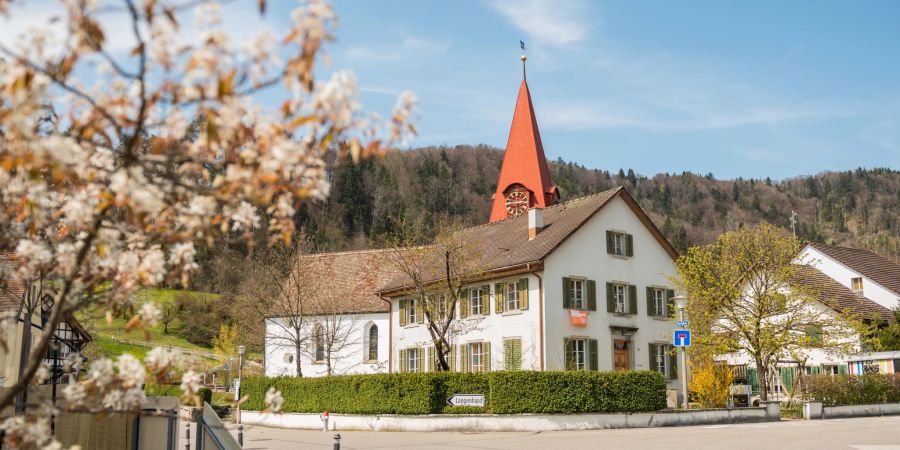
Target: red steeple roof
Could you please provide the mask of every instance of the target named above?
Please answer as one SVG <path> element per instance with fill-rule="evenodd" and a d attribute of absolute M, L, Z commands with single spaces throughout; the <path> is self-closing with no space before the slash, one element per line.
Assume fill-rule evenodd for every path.
<path fill-rule="evenodd" d="M 491 211 L 490 222 L 494 222 L 508 217 L 506 197 L 511 191 L 524 189 L 528 191 L 528 206 L 544 208 L 557 203 L 559 197 L 557 189 L 552 184 L 527 83 L 523 80 L 520 87 L 508 141 Z"/>

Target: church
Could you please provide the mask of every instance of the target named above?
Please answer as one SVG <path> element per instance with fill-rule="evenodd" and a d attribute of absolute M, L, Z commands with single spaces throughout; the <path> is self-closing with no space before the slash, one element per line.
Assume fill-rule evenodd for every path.
<path fill-rule="evenodd" d="M 528 85 L 524 78 L 520 86 L 507 144 L 488 223 L 459 231 L 456 238 L 477 249 L 480 274 L 466 289 L 455 314 L 455 321 L 478 323 L 453 337 L 449 365 L 453 371 L 545 370 L 657 370 L 665 376 L 672 390 L 680 389 L 678 369 L 671 345 L 674 292 L 668 279 L 675 274 L 676 251 L 626 190 L 621 188 L 567 200 L 551 180 Z M 333 299 L 347 317 L 352 317 L 354 344 L 343 347 L 328 373 L 332 374 L 434 371 L 434 346 L 423 319 L 422 307 L 410 298 L 407 280 L 379 256 L 390 250 L 310 254 L 336 278 L 356 280 Z M 267 319 L 265 371 L 268 376 L 296 375 L 295 358 L 300 358 L 304 376 L 324 375 L 323 344 L 317 336 L 310 341 L 311 350 L 298 355 L 290 348 L 274 345 L 282 318 Z"/>

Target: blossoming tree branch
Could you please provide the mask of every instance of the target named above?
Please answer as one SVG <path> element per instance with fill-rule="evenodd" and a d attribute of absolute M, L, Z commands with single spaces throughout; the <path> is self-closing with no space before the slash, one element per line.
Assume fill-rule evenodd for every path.
<path fill-rule="evenodd" d="M 122 0 L 116 4 L 88 0 L 63 0 L 56 18 L 12 42 L 0 42 L 0 246 L 15 250 L 21 278 L 39 283 L 54 299 L 47 329 L 55 330 L 64 314 L 94 304 L 117 312 L 130 303 L 136 290 L 176 281 L 186 283 L 195 269 L 195 243 L 238 238 L 249 239 L 263 225 L 271 242 L 290 239 L 294 230 L 293 215 L 302 202 L 328 195 L 323 155 L 335 150 L 356 159 L 375 155 L 416 131 L 408 121 L 416 99 L 404 92 L 388 121 L 361 112 L 354 75 L 342 71 L 320 80 L 323 45 L 332 40 L 337 18 L 328 3 L 309 0 L 293 11 L 289 27 L 280 35 L 265 30 L 248 42 L 234 42 L 223 29 L 219 5 L 212 1 Z M 133 410 L 141 404 L 144 381 L 180 382 L 186 398 L 197 399 L 200 374 L 178 371 L 181 354 L 157 347 L 142 362 L 127 354 L 116 360 L 93 360 L 84 379 L 64 389 L 71 405 L 96 411 Z M 0 395 L 0 408 L 9 406 L 21 392 L 47 374 L 41 362 L 51 343 L 52 333 L 45 333 L 34 341 L 23 377 Z M 109 48 L 103 17 L 126 18 L 134 46 L 127 53 Z M 6 422 L 7 440 L 18 439 L 17 428 L 47 425 L 38 412 Z M 128 327 L 147 327 L 160 320 L 159 308 L 148 304 L 129 322 Z M 263 105 L 255 95 L 266 88 L 285 93 L 282 104 Z M 0 0 L 0 14 L 15 16 L 16 1 Z M 276 410 L 281 398 L 271 391 L 266 397 Z M 259 1 L 259 14 L 265 14 L 265 1 Z"/>

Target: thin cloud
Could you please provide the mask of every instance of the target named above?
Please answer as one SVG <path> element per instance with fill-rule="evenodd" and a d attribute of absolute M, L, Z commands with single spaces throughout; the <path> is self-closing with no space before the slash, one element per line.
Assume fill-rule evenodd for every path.
<path fill-rule="evenodd" d="M 408 37 L 398 44 L 392 44 L 378 45 L 364 44 L 352 46 L 346 51 L 346 55 L 353 60 L 358 61 L 389 62 L 406 62 L 415 61 L 425 57 L 444 54 L 451 48 L 453 42 L 412 37 Z"/>
<path fill-rule="evenodd" d="M 569 2 L 563 2 L 552 0 L 493 0 L 490 4 L 492 8 L 507 19 L 514 26 L 525 32 L 531 40 L 549 43 L 555 45 L 562 45 L 575 43 L 584 40 L 588 35 L 589 27 L 585 19 L 586 2 L 580 0 Z"/>

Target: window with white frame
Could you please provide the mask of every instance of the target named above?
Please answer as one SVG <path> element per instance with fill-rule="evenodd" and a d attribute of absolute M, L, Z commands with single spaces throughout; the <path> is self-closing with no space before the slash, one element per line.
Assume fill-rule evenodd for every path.
<path fill-rule="evenodd" d="M 587 309 L 587 302 L 585 292 L 585 286 L 586 284 L 585 280 L 576 279 L 572 279 L 571 284 L 571 290 L 572 308 L 582 310 Z"/>
<path fill-rule="evenodd" d="M 570 339 L 568 344 L 569 346 L 568 352 L 569 352 L 567 364 L 569 370 L 586 370 L 587 366 L 587 339 L 579 338 Z"/>
<path fill-rule="evenodd" d="M 627 286 L 618 284 L 612 285 L 613 293 L 613 297 L 615 304 L 615 312 L 622 314 L 628 313 L 628 303 L 626 295 L 627 291 Z"/>
<path fill-rule="evenodd" d="M 626 252 L 626 238 L 624 233 L 620 233 L 612 232 L 612 254 L 619 256 L 625 256 Z"/>
<path fill-rule="evenodd" d="M 658 317 L 663 317 L 667 316 L 667 308 L 666 289 L 653 288 L 654 306 L 654 315 Z"/>
<path fill-rule="evenodd" d="M 668 352 L 669 348 L 668 345 L 661 344 L 653 345 L 654 353 L 655 353 L 654 358 L 656 364 L 654 368 L 657 371 L 665 377 L 669 377 L 669 370 L 670 372 L 669 363 Z"/>
<path fill-rule="evenodd" d="M 516 282 L 509 282 L 505 284 L 505 310 L 509 311 L 516 310 L 520 310 L 519 286 L 519 282 L 515 281 Z"/>
<path fill-rule="evenodd" d="M 480 341 L 475 343 L 469 343 L 468 346 L 469 370 L 472 372 L 483 372 L 485 367 L 484 364 L 484 346 Z"/>
<path fill-rule="evenodd" d="M 407 364 L 406 371 L 412 373 L 418 372 L 421 366 L 422 362 L 420 359 L 420 349 L 416 347 L 408 348 L 406 352 L 407 357 L 406 360 Z"/>
<path fill-rule="evenodd" d="M 407 318 L 406 323 L 409 324 L 413 324 L 417 323 L 417 314 L 416 301 L 412 299 L 408 301 L 406 311 Z"/>
<path fill-rule="evenodd" d="M 447 315 L 447 309 L 448 303 L 444 295 L 440 295 L 438 296 L 432 296 L 430 301 L 434 302 L 433 309 L 440 320 L 443 320 Z"/>
<path fill-rule="evenodd" d="M 486 295 L 481 288 L 476 288 L 469 290 L 469 315 L 484 315 L 484 310 L 485 302 L 484 300 Z"/>

